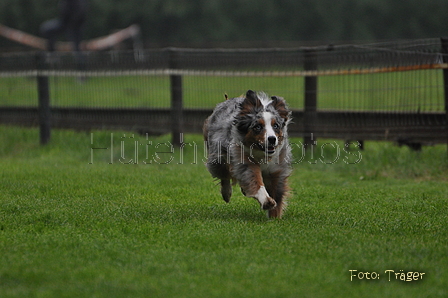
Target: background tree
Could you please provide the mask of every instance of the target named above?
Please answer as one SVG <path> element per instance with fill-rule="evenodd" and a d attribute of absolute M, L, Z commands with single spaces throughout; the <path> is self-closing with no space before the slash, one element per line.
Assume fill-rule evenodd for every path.
<path fill-rule="evenodd" d="M 232 45 L 243 42 L 247 45 L 274 45 L 280 42 L 300 42 L 313 41 L 326 42 L 364 40 L 421 38 L 447 36 L 448 20 L 444 15 L 448 8 L 448 0 L 431 0 L 422 5 L 421 1 L 415 0 L 401 1 L 379 0 L 266 0 L 155 0 L 90 0 L 90 9 L 88 23 L 85 29 L 85 38 L 92 38 L 109 34 L 113 30 L 123 28 L 135 23 L 141 26 L 145 44 L 153 46 L 184 45 L 204 45 L 216 43 Z M 37 35 L 39 26 L 44 21 L 57 15 L 57 0 L 1 0 L 0 5 L 0 23 Z M 0 45 L 11 45 L 1 37 Z"/>

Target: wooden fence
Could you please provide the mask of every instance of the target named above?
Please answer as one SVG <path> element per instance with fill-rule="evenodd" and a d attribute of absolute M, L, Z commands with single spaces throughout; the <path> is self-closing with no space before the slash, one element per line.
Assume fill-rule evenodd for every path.
<path fill-rule="evenodd" d="M 170 48 L 166 49 L 126 52 L 109 52 L 85 53 L 83 58 L 70 58 L 70 54 L 54 54 L 58 57 L 50 57 L 45 53 L 28 53 L 0 56 L 0 80 L 7 77 L 36 76 L 38 92 L 38 106 L 25 106 L 3 105 L 0 97 L 0 123 L 30 126 L 40 126 L 42 145 L 50 140 L 51 128 L 67 128 L 80 130 L 103 129 L 129 130 L 153 134 L 173 133 L 173 144 L 181 143 L 181 133 L 200 133 L 204 119 L 212 112 L 212 108 L 184 108 L 184 76 L 248 77 L 303 77 L 303 103 L 301 108 L 292 106 L 294 122 L 290 127 L 290 135 L 304 137 L 305 145 L 315 138 L 331 138 L 347 140 L 379 140 L 394 141 L 418 147 L 422 144 L 447 143 L 448 139 L 448 88 L 448 40 L 436 39 L 362 45 L 350 45 L 289 49 L 216 49 L 206 50 Z M 389 108 L 368 110 L 361 110 L 346 106 L 341 109 L 319 108 L 319 100 L 322 92 L 319 88 L 319 80 L 329 76 L 351 77 L 384 73 L 429 71 L 440 72 L 443 77 L 443 85 L 434 87 L 444 94 L 436 109 L 425 107 L 425 95 L 418 99 L 418 108 L 411 109 Z M 51 86 L 48 77 L 70 77 L 119 76 L 169 76 L 170 88 L 170 107 L 139 108 L 127 107 L 84 107 L 80 106 L 56 107 L 50 105 Z M 341 95 L 334 96 L 334 102 Z M 358 87 L 348 85 L 348 89 Z"/>

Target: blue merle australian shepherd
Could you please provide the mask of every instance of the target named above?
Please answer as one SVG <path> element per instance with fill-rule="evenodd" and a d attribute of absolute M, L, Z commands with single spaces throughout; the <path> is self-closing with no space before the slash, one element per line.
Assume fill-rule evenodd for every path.
<path fill-rule="evenodd" d="M 243 96 L 229 99 L 217 105 L 211 116 L 205 121 L 203 130 L 208 152 L 207 168 L 213 177 L 219 179 L 221 184 L 221 193 L 224 201 L 229 202 L 232 194 L 232 183 L 238 182 L 244 195 L 255 198 L 264 210 L 268 210 L 269 217 L 281 217 L 285 204 L 285 198 L 288 191 L 287 179 L 291 172 L 291 150 L 288 142 L 287 127 L 292 115 L 283 98 L 274 96 L 270 97 L 263 92 L 255 92 L 250 90 Z"/>

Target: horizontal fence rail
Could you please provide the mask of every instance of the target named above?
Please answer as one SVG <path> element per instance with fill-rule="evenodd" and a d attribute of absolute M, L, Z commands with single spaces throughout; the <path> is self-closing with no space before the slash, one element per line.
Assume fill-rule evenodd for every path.
<path fill-rule="evenodd" d="M 229 93 L 230 97 L 237 96 L 250 89 L 263 90 L 271 94 L 285 97 L 293 112 L 294 122 L 290 127 L 291 135 L 304 137 L 304 143 L 310 143 L 310 134 L 315 138 L 335 138 L 347 140 L 384 140 L 422 144 L 445 143 L 448 139 L 447 119 L 448 47 L 445 39 L 427 39 L 355 45 L 336 45 L 287 49 L 176 49 L 93 52 L 85 52 L 81 55 L 66 53 L 14 53 L 0 55 L 0 123 L 22 125 L 40 125 L 43 132 L 46 126 L 87 130 L 94 129 L 122 129 L 156 134 L 173 133 L 173 143 L 181 142 L 176 136 L 183 132 L 200 133 L 203 122 L 216 104 L 224 99 L 224 93 Z M 40 142 L 48 141 L 44 135 Z"/>
<path fill-rule="evenodd" d="M 316 118 L 319 125 L 313 132 L 313 138 L 332 138 L 346 140 L 380 140 L 429 144 L 442 143 L 446 142 L 445 113 L 429 113 L 417 115 L 413 113 L 399 113 L 392 120 L 389 113 L 364 112 L 360 113 L 333 111 L 317 112 Z M 118 109 L 96 108 L 52 108 L 52 127 L 81 130 L 102 129 L 135 131 L 143 134 L 158 135 L 170 133 L 172 120 L 171 109 Z M 26 126 L 39 126 L 39 113 L 38 108 L 17 108 L 11 107 L 0 109 L 0 117 L 3 123 Z M 184 124 L 181 130 L 186 133 L 201 133 L 204 119 L 210 115 L 211 109 L 185 109 L 183 113 Z M 300 110 L 293 110 L 293 122 L 289 130 L 291 136 L 303 136 L 304 126 L 304 112 Z M 340 123 L 342 118 L 344 123 Z"/>
<path fill-rule="evenodd" d="M 365 74 L 372 74 L 421 70 L 438 69 L 448 69 L 448 63 L 440 63 L 436 64 L 415 65 L 405 66 L 399 66 L 375 68 L 363 69 L 331 70 L 314 70 L 292 71 L 241 71 L 209 70 L 179 69 L 147 69 L 111 70 L 92 70 L 88 71 L 66 70 L 44 70 L 12 71 L 0 72 L 0 77 L 46 76 L 71 77 L 87 76 L 92 77 L 127 76 L 168 76 L 172 75 L 185 76 L 205 76 L 228 77 L 296 77 L 321 76 L 350 75 Z"/>

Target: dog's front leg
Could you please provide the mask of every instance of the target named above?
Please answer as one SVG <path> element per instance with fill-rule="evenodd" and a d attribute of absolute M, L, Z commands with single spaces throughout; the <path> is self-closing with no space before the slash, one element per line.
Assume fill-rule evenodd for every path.
<path fill-rule="evenodd" d="M 256 199 L 264 210 L 269 210 L 276 207 L 276 202 L 271 198 L 266 189 L 264 185 L 261 170 L 259 165 L 251 164 L 242 164 L 238 165 L 245 169 L 239 169 L 234 172 L 245 196 L 252 197 Z M 235 173 L 241 174 L 239 175 Z"/>
<path fill-rule="evenodd" d="M 285 196 L 288 191 L 287 178 L 289 172 L 283 170 L 267 174 L 264 178 L 264 182 L 267 190 L 272 196 L 275 201 L 276 201 L 277 205 L 275 208 L 269 210 L 268 214 L 270 218 L 274 217 L 281 218 L 283 210 L 285 206 Z"/>

